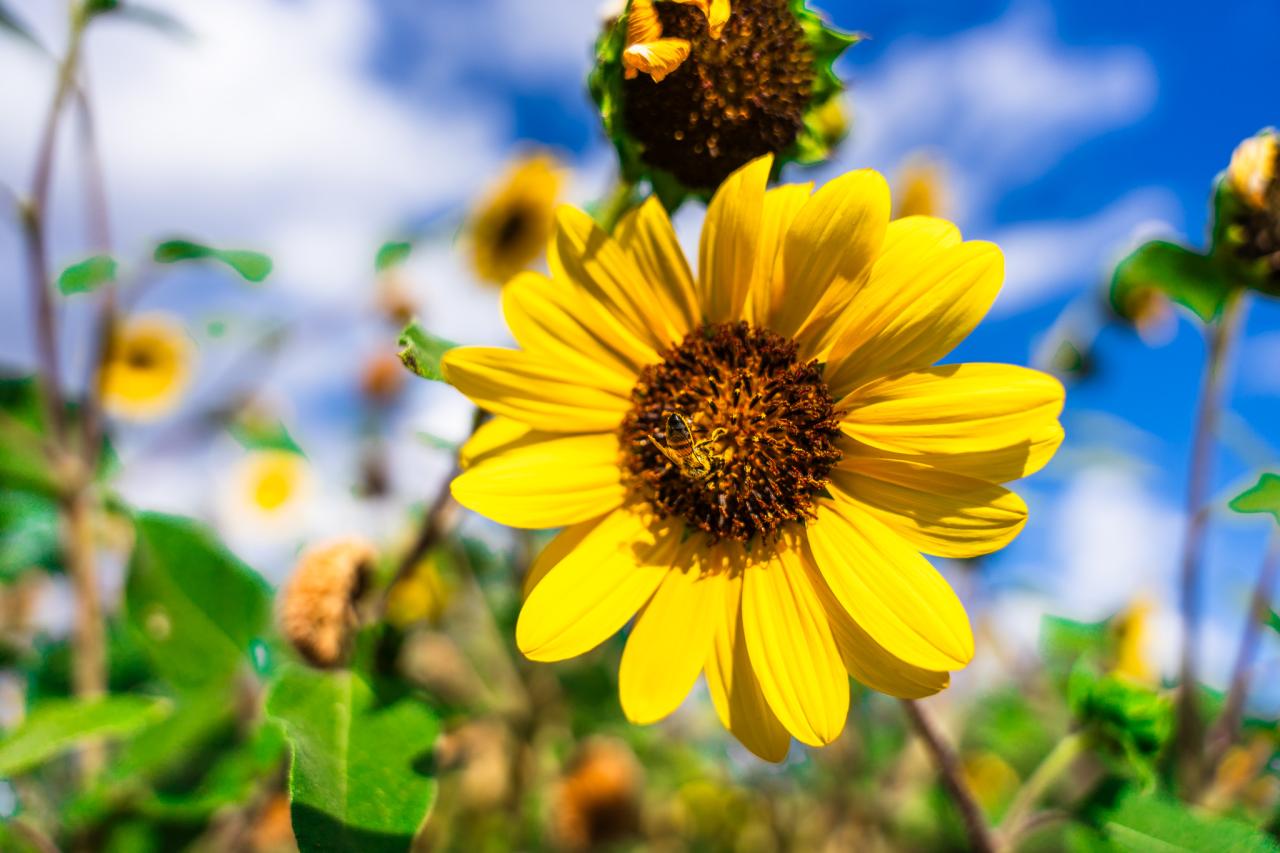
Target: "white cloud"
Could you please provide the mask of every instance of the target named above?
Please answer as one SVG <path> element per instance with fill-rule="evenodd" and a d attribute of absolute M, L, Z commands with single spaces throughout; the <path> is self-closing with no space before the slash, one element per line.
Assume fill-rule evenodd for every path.
<path fill-rule="evenodd" d="M 927 150 L 946 164 L 952 210 L 946 211 L 970 236 L 996 240 L 1005 249 L 1009 259 L 1006 290 L 996 309 L 998 313 L 1025 309 L 1070 287 L 1091 283 L 1100 275 L 1119 235 L 1126 235 L 1142 220 L 1178 218 L 1175 199 L 1157 189 L 1137 190 L 1081 219 L 1061 217 L 1004 229 L 994 229 L 997 201 L 1048 173 L 1070 150 L 1087 140 L 1140 119 L 1154 103 L 1157 79 L 1150 61 L 1139 49 L 1121 47 L 1089 48 L 1063 46 L 1056 35 L 1050 9 L 1027 2 L 995 22 L 956 36 L 933 40 L 902 38 L 853 81 L 852 102 L 856 116 L 853 140 L 828 173 L 869 165 L 893 176 L 909 152 Z"/>
<path fill-rule="evenodd" d="M 1094 215 L 1082 219 L 1035 222 L 998 229 L 991 237 L 1003 250 L 1006 262 L 1006 283 L 992 312 L 997 315 L 1014 313 L 1071 288 L 1094 283 L 1108 276 L 1110 267 L 1121 258 L 1134 232 L 1152 230 L 1152 223 L 1177 217 L 1177 199 L 1168 191 L 1150 188 L 1130 192 Z"/>
<path fill-rule="evenodd" d="M 260 246 L 276 257 L 279 283 L 311 298 L 353 290 L 366 284 L 372 250 L 411 213 L 456 205 L 501 161 L 501 121 L 478 106 L 461 111 L 439 99 L 420 98 L 412 105 L 372 77 L 367 68 L 377 22 L 375 6 L 357 0 L 309 0 L 294 2 L 170 0 L 162 5 L 188 24 L 197 38 L 181 43 L 128 23 L 105 23 L 90 37 L 89 60 L 115 223 L 122 252 L 138 250 L 154 235 L 183 230 L 220 242 Z M 0 51 L 0 78 L 31 81 L 32 85 L 3 87 L 0 100 L 9 130 L 0 141 L 0 180 L 22 186 L 30 167 L 33 133 L 47 97 L 48 67 L 17 51 Z M 55 240 L 64 250 L 76 246 L 74 198 L 60 197 Z M 45 4 L 30 0 L 18 9 L 36 18 Z M 71 163 L 63 160 L 61 174 L 75 176 Z"/>

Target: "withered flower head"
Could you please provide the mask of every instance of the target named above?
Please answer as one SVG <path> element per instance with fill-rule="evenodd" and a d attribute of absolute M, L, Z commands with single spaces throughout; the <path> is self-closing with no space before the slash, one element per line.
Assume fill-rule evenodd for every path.
<path fill-rule="evenodd" d="M 359 622 L 357 604 L 369 585 L 377 550 L 369 543 L 356 538 L 345 538 L 315 547 L 304 553 L 280 596 L 279 618 L 282 631 L 294 648 L 308 661 L 318 667 L 327 668 L 339 666 L 345 662 Z"/>
<path fill-rule="evenodd" d="M 641 786 L 641 776 L 638 762 L 629 747 L 617 739 L 596 738 L 583 743 L 558 785 L 553 814 L 553 829 L 560 846 L 571 850 L 594 849 L 634 834 L 639 828 L 639 797 Z"/>

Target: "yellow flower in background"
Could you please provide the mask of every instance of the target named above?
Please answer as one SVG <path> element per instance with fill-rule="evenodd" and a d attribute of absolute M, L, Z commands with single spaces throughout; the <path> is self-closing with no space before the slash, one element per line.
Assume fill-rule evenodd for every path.
<path fill-rule="evenodd" d="M 1235 190 L 1248 205 L 1256 209 L 1266 209 L 1268 190 L 1275 179 L 1280 166 L 1280 134 L 1269 128 L 1242 142 L 1234 151 L 1228 170 L 1228 178 Z"/>
<path fill-rule="evenodd" d="M 587 652 L 635 618 L 621 662 L 619 698 L 630 721 L 651 723 L 675 711 L 703 670 L 720 719 L 749 749 L 767 760 L 782 760 L 792 736 L 810 745 L 828 744 L 842 732 L 849 705 L 849 676 L 893 696 L 916 698 L 937 692 L 974 656 L 970 621 L 952 589 L 921 553 L 961 559 L 991 552 L 1012 541 L 1026 522 L 1026 505 L 1001 485 L 1046 465 L 1061 441 L 1061 383 L 1035 370 L 996 364 L 933 365 L 969 334 L 988 310 L 1001 285 L 1004 259 L 994 244 L 963 241 L 953 224 L 924 216 L 891 221 L 886 181 L 872 170 L 849 173 L 813 192 L 810 184 L 765 189 L 772 161 L 765 156 L 732 174 L 708 205 L 695 279 L 660 202 L 650 198 L 607 236 L 584 212 L 560 209 L 549 277 L 526 272 L 504 289 L 504 312 L 520 350 L 458 347 L 443 358 L 446 379 L 495 417 L 469 442 L 452 492 L 462 505 L 518 528 L 566 528 L 537 558 L 516 631 L 517 645 L 529 659 L 554 662 Z"/>
<path fill-rule="evenodd" d="M 502 284 L 538 260 L 552 233 L 556 206 L 565 180 L 565 169 L 558 159 L 548 153 L 536 153 L 517 160 L 494 190 L 479 204 L 468 227 L 473 264 L 478 277 L 493 283 Z"/>
<path fill-rule="evenodd" d="M 281 449 L 258 449 L 250 452 L 233 468 L 221 496 L 222 514 L 231 534 L 238 537 L 278 540 L 300 534 L 312 502 L 314 491 L 314 479 L 307 459 L 295 451 Z"/>
<path fill-rule="evenodd" d="M 690 195 L 708 197 L 730 173 L 756 158 L 771 153 L 779 165 L 788 162 L 816 163 L 825 160 L 848 128 L 828 106 L 839 101 L 843 87 L 832 64 L 859 36 L 837 32 L 801 0 L 628 0 L 619 16 L 609 22 L 597 43 L 597 60 L 588 82 L 607 134 L 618 152 L 623 180 L 647 183 L 670 210 Z"/>
<path fill-rule="evenodd" d="M 1111 624 L 1115 646 L 1115 657 L 1112 673 L 1126 677 L 1141 684 L 1156 685 L 1157 674 L 1151 659 L 1151 618 L 1154 607 L 1150 600 L 1138 599 L 1126 610 L 1115 617 Z"/>
<path fill-rule="evenodd" d="M 986 813 L 993 815 L 999 815 L 1018 791 L 1020 779 L 1015 769 L 997 754 L 990 750 L 966 755 L 961 763 L 963 776 L 973 794 Z"/>
<path fill-rule="evenodd" d="M 387 595 L 386 618 L 394 627 L 402 629 L 419 622 L 437 625 L 451 599 L 451 592 L 441 576 L 436 558 L 433 553 L 421 561 L 405 576 L 394 583 Z"/>
<path fill-rule="evenodd" d="M 897 202 L 894 212 L 894 218 L 917 215 L 930 216 L 944 215 L 947 207 L 945 172 L 940 162 L 926 155 L 918 154 L 908 158 L 904 163 L 897 177 Z"/>
<path fill-rule="evenodd" d="M 195 356 L 194 346 L 177 318 L 167 314 L 148 313 L 127 320 L 113 333 L 99 378 L 104 409 L 117 417 L 134 420 L 150 420 L 163 416 L 175 408 L 189 385 Z"/>

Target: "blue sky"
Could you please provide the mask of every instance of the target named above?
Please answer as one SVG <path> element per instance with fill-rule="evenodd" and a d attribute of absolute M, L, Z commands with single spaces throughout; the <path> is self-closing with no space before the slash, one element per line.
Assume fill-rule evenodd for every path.
<path fill-rule="evenodd" d="M 531 141 L 558 147 L 578 169 L 571 196 L 584 203 L 608 188 L 611 161 L 582 86 L 602 5 L 598 0 L 219 0 L 156 0 L 192 25 L 197 41 L 180 45 L 116 24 L 94 37 L 90 55 L 121 255 L 139 252 L 154 235 L 176 231 L 269 250 L 279 263 L 275 282 L 263 293 L 194 273 L 155 293 L 147 305 L 181 311 L 196 326 L 208 316 L 236 316 L 231 345 L 267 323 L 290 323 L 297 334 L 263 388 L 312 456 L 334 508 L 320 515 L 316 530 L 341 518 L 381 536 L 396 528 L 388 507 L 354 508 L 348 498 L 356 423 L 353 377 L 361 356 L 386 345 L 389 333 L 369 310 L 368 263 L 377 244 L 408 221 L 454 221 L 516 148 Z M 863 165 L 894 173 L 911 152 L 927 149 L 948 166 L 955 217 L 969 236 L 995 240 L 1007 251 L 1009 282 L 992 316 L 953 358 L 1028 363 L 1037 340 L 1072 300 L 1104 280 L 1109 266 L 1138 233 L 1181 233 L 1201 241 L 1209 185 L 1241 138 L 1280 118 L 1274 79 L 1274 34 L 1280 31 L 1280 5 L 1271 0 L 1145 4 L 1034 0 L 1011 2 L 830 1 L 817 4 L 839 27 L 869 33 L 839 68 L 851 80 L 854 138 L 817 179 Z M 1068 448 L 1051 469 L 1024 485 L 1034 512 L 1024 538 L 993 562 L 987 582 L 995 589 L 1034 585 L 1075 616 L 1099 616 L 1141 591 L 1168 598 L 1191 419 L 1204 344 L 1185 320 L 1171 343 L 1152 349 L 1119 329 L 1099 339 L 1099 374 L 1068 393 Z M 447 242 L 420 251 L 408 269 L 433 326 L 457 341 L 502 340 L 495 296 L 469 280 L 464 262 Z M 130 496 L 142 504 L 219 518 L 206 487 L 239 449 L 224 441 L 156 460 L 130 454 L 131 438 L 123 436 Z M 1280 407 L 1280 306 L 1259 302 L 1253 308 L 1232 407 L 1264 439 L 1275 440 Z M 0 92 L 7 130 L 0 140 L 0 182 L 24 186 L 35 126 L 48 91 L 47 67 L 11 43 L 0 41 L 0 79 L 25 81 Z M 402 505 L 421 499 L 446 464 L 413 438 L 419 429 L 455 434 L 466 413 L 448 389 L 417 388 L 392 431 L 403 462 L 397 493 Z M 1265 527 L 1225 520 L 1212 548 L 1215 661 L 1225 662 Z M 7 285 L 0 292 L 0 361 L 29 364 L 30 340 L 22 294 Z M 67 262 L 80 250 L 73 166 L 64 157 L 56 190 L 54 253 Z M 1222 453 L 1215 491 L 1244 482 L 1270 452 Z M 229 344 L 202 339 L 201 394 L 216 389 Z M 58 44 L 57 4 L 20 0 L 14 5 Z M 232 543 L 271 571 L 297 544 L 266 552 L 247 541 Z M 8 278 L 18 255 L 11 227 L 0 228 L 0 255 Z M 689 207 L 678 220 L 684 239 L 696 234 L 701 212 Z M 68 329 L 82 321 L 80 306 L 71 306 Z M 1118 447 L 1128 462 L 1100 455 Z"/>

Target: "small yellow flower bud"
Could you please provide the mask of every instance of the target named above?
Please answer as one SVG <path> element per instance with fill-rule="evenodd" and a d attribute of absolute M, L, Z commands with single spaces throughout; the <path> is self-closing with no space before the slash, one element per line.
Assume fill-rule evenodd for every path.
<path fill-rule="evenodd" d="M 374 547 L 363 540 L 348 538 L 312 548 L 302 555 L 292 577 L 282 591 L 280 599 L 280 625 L 285 636 L 298 652 L 313 665 L 326 668 L 338 666 L 344 663 L 359 622 L 356 605 L 368 584 L 376 556 Z"/>
<path fill-rule="evenodd" d="M 1277 173 L 1277 164 L 1280 159 L 1280 134 L 1273 130 L 1265 130 L 1241 143 L 1233 153 L 1228 171 L 1228 177 L 1233 188 L 1248 205 L 1256 209 L 1265 209 L 1267 205 L 1267 192 Z"/>

